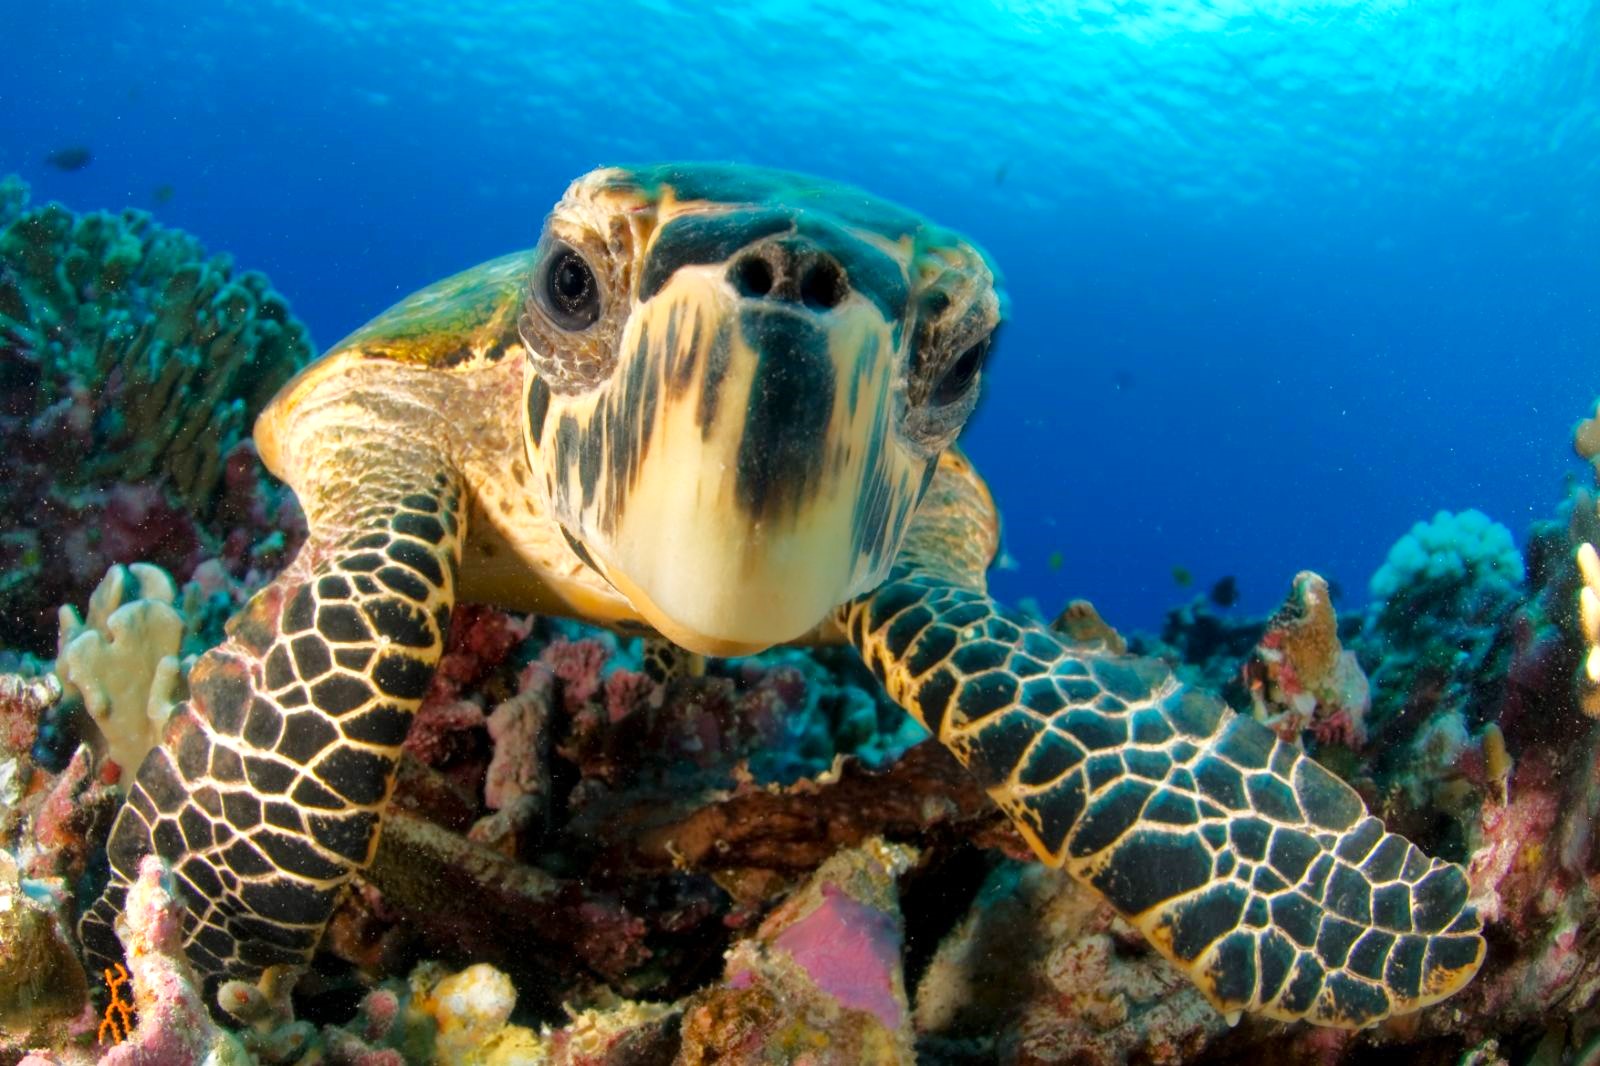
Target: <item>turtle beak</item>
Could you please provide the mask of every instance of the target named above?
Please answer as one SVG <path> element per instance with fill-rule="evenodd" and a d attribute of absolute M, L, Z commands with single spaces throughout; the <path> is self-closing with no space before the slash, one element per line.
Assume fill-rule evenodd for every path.
<path fill-rule="evenodd" d="M 566 491 L 571 506 L 555 508 L 570 532 L 580 536 L 599 569 L 651 624 L 678 644 L 706 654 L 739 654 L 802 637 L 826 619 L 832 608 L 879 583 L 887 572 L 932 463 L 910 451 L 895 435 L 897 331 L 874 302 L 843 294 L 827 308 L 739 290 L 728 282 L 728 267 L 684 267 L 629 318 L 612 387 L 588 420 L 605 426 L 607 462 L 591 493 Z"/>

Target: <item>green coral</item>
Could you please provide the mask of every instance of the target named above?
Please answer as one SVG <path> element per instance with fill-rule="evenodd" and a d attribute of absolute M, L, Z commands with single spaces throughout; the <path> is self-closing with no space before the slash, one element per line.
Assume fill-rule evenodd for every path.
<path fill-rule="evenodd" d="M 90 401 L 92 447 L 61 470 L 61 480 L 75 485 L 162 478 L 193 515 L 208 516 L 215 505 L 226 455 L 249 431 L 254 414 L 312 353 L 306 331 L 260 273 L 235 271 L 227 255 L 208 256 L 197 240 L 184 232 L 161 227 L 144 211 L 73 213 L 56 202 L 29 208 L 27 186 L 14 177 L 0 179 L 0 355 L 0 390 L 14 397 L 32 391 L 33 411 L 14 413 L 38 417 L 57 404 Z"/>

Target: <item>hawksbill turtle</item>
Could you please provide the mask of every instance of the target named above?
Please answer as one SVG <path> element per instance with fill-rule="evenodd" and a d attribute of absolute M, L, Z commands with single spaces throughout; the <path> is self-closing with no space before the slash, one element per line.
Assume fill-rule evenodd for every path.
<path fill-rule="evenodd" d="M 205 975 L 253 978 L 269 965 L 307 961 L 346 881 L 373 857 L 406 729 L 429 683 L 457 599 L 570 615 L 708 655 L 746 654 L 781 642 L 848 641 L 890 694 L 969 768 L 1043 861 L 1091 885 L 1227 1014 L 1245 1011 L 1354 1029 L 1440 1000 L 1470 980 L 1485 948 L 1464 872 L 1386 831 L 1348 785 L 1261 725 L 1181 683 L 1158 661 L 1084 650 L 985 594 L 985 571 L 997 548 L 998 515 L 983 481 L 954 444 L 972 410 L 1003 304 L 995 267 L 969 240 L 855 188 L 789 173 L 723 164 L 601 168 L 574 181 L 547 219 L 539 244 L 442 281 L 404 300 L 299 373 L 260 416 L 254 432 L 262 458 L 301 498 L 311 535 L 291 564 L 229 623 L 227 639 L 193 665 L 189 696 L 138 770 L 109 838 L 110 882 L 81 922 L 86 949 L 109 960 L 120 954 L 111 925 L 145 854 L 170 864 L 187 905 L 186 952 Z"/>

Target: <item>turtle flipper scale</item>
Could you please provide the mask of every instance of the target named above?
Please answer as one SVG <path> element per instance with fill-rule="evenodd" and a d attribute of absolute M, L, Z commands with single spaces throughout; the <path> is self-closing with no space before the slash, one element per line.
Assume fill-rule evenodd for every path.
<path fill-rule="evenodd" d="M 371 858 L 407 728 L 443 651 L 463 530 L 460 480 L 437 455 L 426 449 L 368 445 L 333 449 L 328 459 L 350 473 L 303 498 L 313 531 L 296 559 L 229 623 L 227 640 L 200 658 L 190 672 L 190 697 L 174 713 L 161 742 L 142 762 L 108 841 L 111 881 L 80 921 L 83 944 L 98 968 L 121 957 L 113 925 L 143 857 L 153 852 L 169 864 L 186 905 L 185 946 L 190 961 L 207 977 L 255 978 L 268 965 L 308 961 L 345 881 Z"/>
<path fill-rule="evenodd" d="M 956 584 L 931 567 L 907 560 L 882 587 L 845 608 L 840 623 L 893 697 L 957 755 L 1014 821 L 1041 859 L 1092 885 L 1225 1013 L 1247 1011 L 1353 1029 L 1436 1002 L 1463 986 L 1476 971 L 1485 949 L 1463 869 L 1427 856 L 1369 815 L 1355 790 L 1252 719 L 1239 716 L 1211 696 L 1185 687 L 1156 659 L 1081 653 L 1051 631 L 1002 608 L 977 588 Z"/>

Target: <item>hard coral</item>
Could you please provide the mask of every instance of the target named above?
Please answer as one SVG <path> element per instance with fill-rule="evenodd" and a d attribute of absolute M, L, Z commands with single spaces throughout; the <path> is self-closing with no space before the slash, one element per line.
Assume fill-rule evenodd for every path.
<path fill-rule="evenodd" d="M 1470 710 L 1470 724 L 1475 727 L 1488 719 L 1496 707 L 1484 696 L 1503 685 L 1514 643 L 1503 636 L 1503 628 L 1524 599 L 1524 566 L 1507 530 L 1475 510 L 1454 514 L 1441 510 L 1430 523 L 1417 523 L 1393 548 L 1370 584 L 1373 597 L 1359 638 L 1351 643 L 1371 679 L 1373 702 L 1369 725 L 1375 744 L 1393 755 L 1403 751 L 1433 714 Z"/>
<path fill-rule="evenodd" d="M 80 694 L 88 715 L 103 736 L 110 759 L 131 774 L 159 739 L 172 708 L 182 695 L 178 656 L 186 621 L 173 605 L 178 593 L 170 577 L 158 567 L 137 563 L 129 567 L 113 566 L 90 598 L 87 619 L 81 619 L 69 605 L 61 608 L 56 672 L 70 692 Z"/>
<path fill-rule="evenodd" d="M 1392 546 L 1383 565 L 1373 576 L 1368 587 L 1377 611 L 1412 611 L 1423 601 L 1456 600 L 1469 610 L 1502 607 L 1506 599 L 1514 596 L 1524 577 L 1523 563 L 1508 529 L 1474 508 L 1457 513 L 1440 510 L 1429 523 L 1419 522 Z"/>
<path fill-rule="evenodd" d="M 59 204 L 28 207 L 26 186 L 14 178 L 0 179 L 0 445 L 8 459 L 0 502 L 0 640 L 43 650 L 55 604 L 81 602 L 109 565 L 142 559 L 162 565 L 184 579 L 206 553 L 215 554 L 241 518 L 221 508 L 224 496 L 241 490 L 242 475 L 224 492 L 225 459 L 248 434 L 254 415 L 312 352 L 305 330 L 259 273 L 236 273 L 227 256 L 208 257 L 192 236 L 158 226 L 143 212 L 73 214 Z M 269 532 L 257 522 L 250 525 L 252 540 Z"/>

